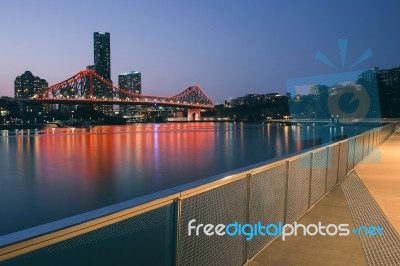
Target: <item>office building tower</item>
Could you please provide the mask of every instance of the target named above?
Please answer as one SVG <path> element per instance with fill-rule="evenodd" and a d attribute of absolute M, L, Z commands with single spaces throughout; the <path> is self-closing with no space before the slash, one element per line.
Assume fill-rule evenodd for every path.
<path fill-rule="evenodd" d="M 108 82 L 112 83 L 111 77 L 111 73 L 110 46 L 110 33 L 106 32 L 94 32 L 94 68 L 95 72 Z M 95 80 L 93 85 L 94 89 L 93 94 L 95 97 L 110 98 L 114 97 L 111 87 L 99 80 Z M 112 113 L 112 105 L 97 105 L 96 109 L 105 113 Z M 88 69 L 93 69 L 90 65 Z"/>
<path fill-rule="evenodd" d="M 17 76 L 14 83 L 15 94 L 15 98 L 24 99 L 26 99 L 35 95 L 42 93 L 48 88 L 48 84 L 46 80 L 34 75 L 29 71 L 25 71 L 21 76 Z"/>
<path fill-rule="evenodd" d="M 141 94 L 141 73 L 137 71 L 130 71 L 132 72 L 125 73 L 118 75 L 118 80 L 119 86 L 120 88 L 133 93 L 137 94 Z"/>
<path fill-rule="evenodd" d="M 126 91 L 137 94 L 141 94 L 141 73 L 137 71 L 130 71 L 132 72 L 125 73 L 118 75 L 118 82 L 119 88 L 120 88 Z M 132 117 L 136 115 L 140 111 L 140 107 L 134 106 L 125 105 L 121 105 L 120 108 L 120 112 L 123 116 Z"/>
<path fill-rule="evenodd" d="M 377 83 L 379 91 L 379 96 L 381 113 L 382 117 L 400 117 L 400 105 L 397 103 L 400 98 L 400 67 L 389 69 L 384 70 L 380 70 L 376 68 L 375 71 L 377 74 Z"/>
<path fill-rule="evenodd" d="M 106 80 L 111 81 L 111 73 L 110 50 L 110 33 L 106 32 L 94 32 L 94 63 L 95 71 Z"/>

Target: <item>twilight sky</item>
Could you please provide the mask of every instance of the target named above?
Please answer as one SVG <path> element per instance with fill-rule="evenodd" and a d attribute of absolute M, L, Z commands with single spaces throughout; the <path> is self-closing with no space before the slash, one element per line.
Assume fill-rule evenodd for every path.
<path fill-rule="evenodd" d="M 284 92 L 287 79 L 346 71 L 368 47 L 372 50 L 374 56 L 351 70 L 366 69 L 375 66 L 386 68 L 400 66 L 400 35 L 397 28 L 400 24 L 400 0 L 371 1 L 363 0 L 257 1 L 219 0 L 167 1 L 139 1 L 125 0 L 113 1 L 91 0 L 82 1 L 26 0 L 0 1 L 0 95 L 13 96 L 14 78 L 27 70 L 47 80 L 51 85 L 66 79 L 93 62 L 93 31 L 107 31 L 111 33 L 111 63 L 112 79 L 116 85 L 118 73 L 134 70 L 142 71 L 142 94 L 172 96 L 192 85 L 199 85 L 216 102 L 252 93 Z M 345 67 L 341 67 L 338 39 L 349 39 Z M 339 69 L 333 69 L 314 59 L 318 50 L 326 55 Z"/>

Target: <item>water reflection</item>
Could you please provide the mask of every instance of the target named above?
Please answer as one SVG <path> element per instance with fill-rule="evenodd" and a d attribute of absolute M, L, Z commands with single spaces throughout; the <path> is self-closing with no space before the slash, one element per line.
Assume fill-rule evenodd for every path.
<path fill-rule="evenodd" d="M 220 173 L 266 160 L 271 158 L 298 151 L 319 144 L 321 139 L 319 133 L 327 134 L 331 137 L 337 133 L 329 128 L 273 125 L 269 124 L 255 125 L 247 125 L 239 123 L 185 123 L 181 124 L 141 124 L 122 126 L 105 126 L 88 129 L 73 128 L 65 129 L 46 129 L 36 134 L 1 135 L 0 142 L 0 235 L 59 219 L 109 205 Z M 340 133 L 349 134 L 342 127 Z"/>

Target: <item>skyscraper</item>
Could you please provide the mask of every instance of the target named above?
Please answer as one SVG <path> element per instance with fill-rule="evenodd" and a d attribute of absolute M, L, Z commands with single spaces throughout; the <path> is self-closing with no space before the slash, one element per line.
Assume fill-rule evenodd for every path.
<path fill-rule="evenodd" d="M 94 61 L 95 71 L 106 80 L 111 81 L 111 72 L 110 49 L 110 33 L 106 32 L 94 32 Z"/>
<path fill-rule="evenodd" d="M 112 83 L 111 78 L 111 71 L 110 66 L 111 62 L 110 57 L 110 33 L 106 32 L 94 32 L 94 66 L 89 66 L 89 69 L 94 69 L 96 73 L 103 77 L 106 80 Z M 109 98 L 113 97 L 113 93 L 110 87 L 98 80 L 96 80 L 93 85 L 94 87 L 93 96 L 98 97 Z M 105 113 L 111 113 L 113 108 L 112 105 L 97 105 L 95 108 Z"/>
<path fill-rule="evenodd" d="M 141 94 L 141 73 L 137 71 L 131 71 L 131 72 L 120 74 L 118 76 L 118 87 L 126 91 L 137 94 Z M 122 115 L 130 117 L 136 115 L 140 109 L 140 107 L 134 106 L 125 105 L 121 105 L 120 108 L 120 112 Z"/>
<path fill-rule="evenodd" d="M 25 71 L 21 76 L 17 76 L 14 83 L 15 91 L 15 98 L 20 98 L 25 99 L 33 96 L 36 94 L 42 93 L 48 88 L 48 84 L 46 80 L 34 75 L 29 71 Z"/>
<path fill-rule="evenodd" d="M 137 94 L 141 94 L 141 73 L 137 71 L 130 71 L 132 72 L 125 73 L 118 75 L 118 79 L 119 85 L 120 88 L 133 93 Z"/>

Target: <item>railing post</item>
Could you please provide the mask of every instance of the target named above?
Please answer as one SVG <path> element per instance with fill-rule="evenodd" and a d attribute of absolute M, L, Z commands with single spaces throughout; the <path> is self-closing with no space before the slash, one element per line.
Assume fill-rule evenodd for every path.
<path fill-rule="evenodd" d="M 340 179 L 340 171 L 341 167 L 344 167 L 340 165 L 342 158 L 342 143 L 344 142 L 340 142 L 337 144 L 338 148 L 338 154 L 337 171 L 336 180 L 335 185 L 339 183 Z M 346 162 L 345 168 L 347 169 L 347 164 Z M 328 172 L 328 167 L 327 170 Z"/>
<path fill-rule="evenodd" d="M 246 223 L 249 224 L 250 224 L 251 214 L 251 203 L 252 195 L 251 191 L 252 183 L 252 173 L 248 173 L 246 177 L 247 181 L 247 197 L 246 216 Z M 246 261 L 249 260 L 249 241 L 245 241 L 245 255 Z"/>
<path fill-rule="evenodd" d="M 308 186 L 309 184 L 308 195 L 308 208 L 307 208 L 308 210 L 311 206 L 311 200 L 312 184 L 313 172 L 312 170 L 313 166 L 314 152 L 310 152 L 310 166 L 309 164 L 310 169 L 309 178 L 309 182 Z"/>
<path fill-rule="evenodd" d="M 290 162 L 288 159 L 286 162 L 286 183 L 285 194 L 284 211 L 284 219 L 283 224 L 286 224 L 287 222 L 288 200 L 288 187 L 290 172 Z"/>
<path fill-rule="evenodd" d="M 364 155 L 364 151 L 365 137 L 365 133 L 364 133 L 360 136 L 362 136 L 361 153 L 360 163 L 359 161 L 358 165 L 359 164 L 363 161 L 365 156 Z"/>
<path fill-rule="evenodd" d="M 175 202 L 174 207 L 174 241 L 173 245 L 174 247 L 173 254 L 173 258 L 172 265 L 174 265 L 178 266 L 179 264 L 179 246 L 181 233 L 180 226 L 181 214 L 182 200 L 178 198 Z"/>
<path fill-rule="evenodd" d="M 328 191 L 328 172 L 330 159 L 329 156 L 329 151 L 330 147 L 328 147 L 330 146 L 326 147 L 326 151 L 327 155 L 326 156 L 327 160 L 326 160 L 325 177 L 325 191 L 324 196 Z M 338 168 L 337 174 L 337 178 L 336 183 L 337 183 L 339 171 L 339 169 Z M 331 159 L 331 165 L 329 166 L 332 166 L 332 161 Z M 338 151 L 340 152 L 340 150 Z M 340 157 L 340 153 L 339 154 Z M 332 155 L 331 157 L 333 157 Z"/>

